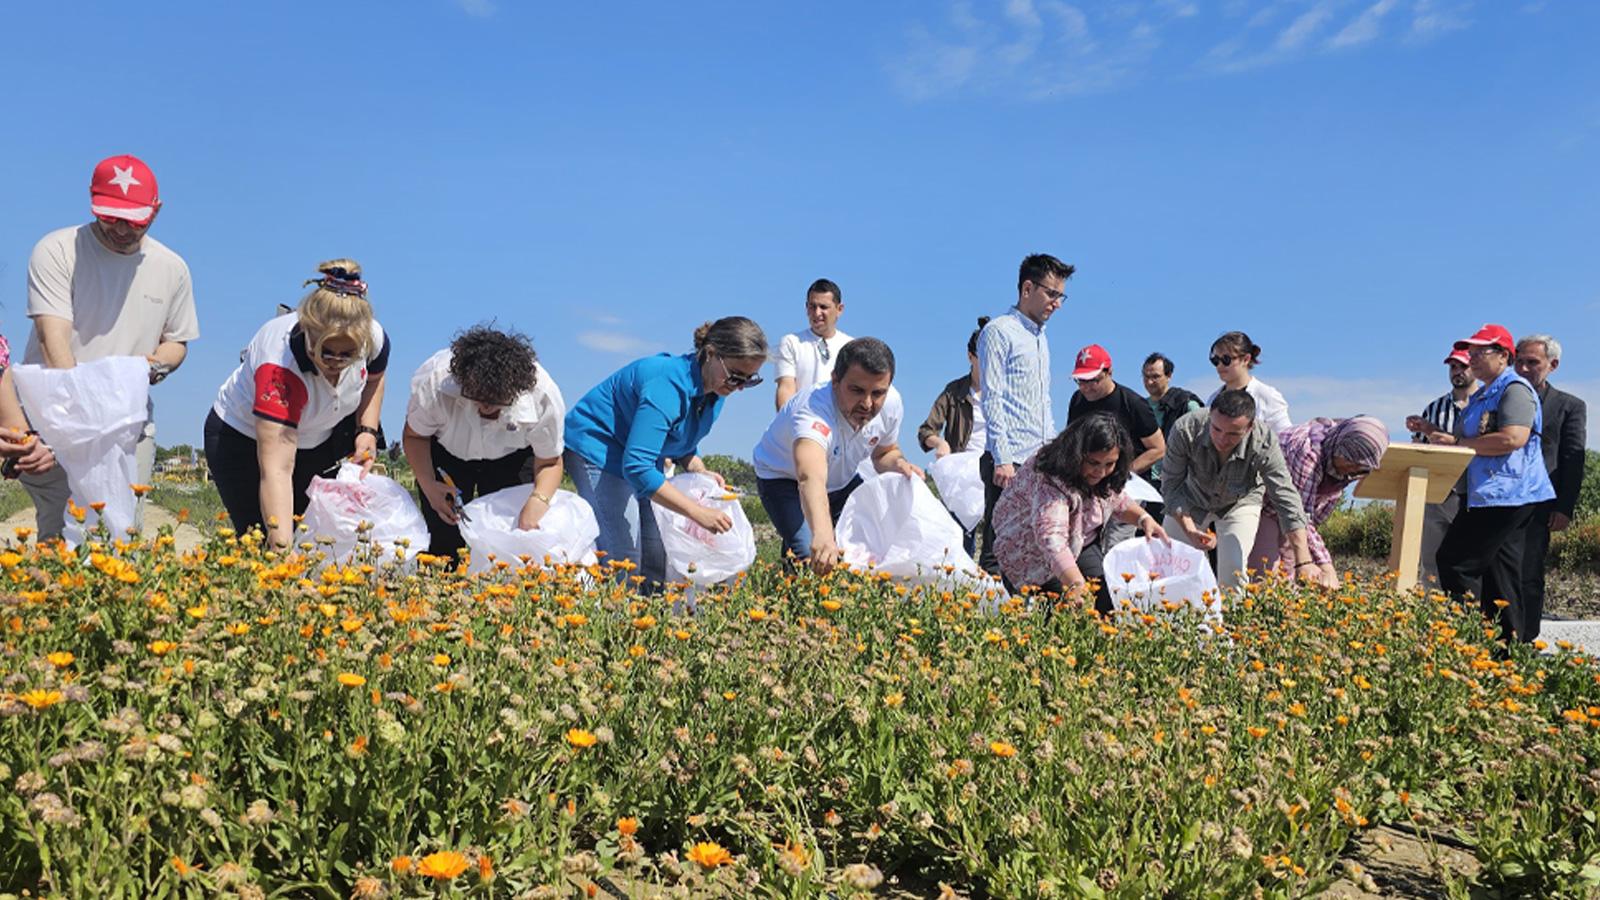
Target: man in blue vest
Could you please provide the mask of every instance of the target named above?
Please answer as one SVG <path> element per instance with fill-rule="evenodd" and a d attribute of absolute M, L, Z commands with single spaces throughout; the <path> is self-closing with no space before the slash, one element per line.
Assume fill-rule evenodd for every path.
<path fill-rule="evenodd" d="M 1483 385 L 1462 411 L 1457 433 L 1433 431 L 1426 434 L 1429 443 L 1466 447 L 1477 452 L 1466 471 L 1466 504 L 1446 534 L 1436 556 L 1441 587 L 1458 601 L 1475 595 L 1486 617 L 1499 622 L 1502 640 L 1532 641 L 1538 630 L 1538 612 L 1524 607 L 1522 593 L 1526 537 L 1531 517 L 1556 497 L 1541 452 L 1542 419 L 1539 398 L 1533 386 L 1512 368 L 1515 344 L 1509 331 L 1500 325 L 1486 324 L 1473 336 L 1454 345 L 1469 352 L 1469 369 Z"/>

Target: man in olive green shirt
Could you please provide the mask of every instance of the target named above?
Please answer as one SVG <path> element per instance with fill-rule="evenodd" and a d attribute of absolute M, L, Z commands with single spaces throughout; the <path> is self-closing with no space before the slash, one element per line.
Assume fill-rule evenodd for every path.
<path fill-rule="evenodd" d="M 1162 486 L 1167 534 L 1203 550 L 1217 550 L 1218 582 L 1224 588 L 1238 587 L 1246 581 L 1245 558 L 1254 541 L 1263 504 L 1269 495 L 1293 549 L 1297 575 L 1312 581 L 1318 576 L 1306 543 L 1306 514 L 1273 431 L 1257 420 L 1254 400 L 1242 389 L 1222 391 L 1210 408 L 1188 412 L 1173 425 L 1164 462 Z"/>

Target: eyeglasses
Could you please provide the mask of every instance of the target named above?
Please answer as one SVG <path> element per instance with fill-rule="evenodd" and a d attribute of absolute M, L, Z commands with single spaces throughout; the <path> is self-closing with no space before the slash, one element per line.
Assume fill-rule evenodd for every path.
<path fill-rule="evenodd" d="M 747 374 L 732 371 L 722 357 L 716 356 L 717 361 L 722 365 L 724 373 L 723 380 L 726 385 L 737 389 L 741 389 L 754 386 L 761 383 L 763 379 L 759 373 Z"/>
<path fill-rule="evenodd" d="M 347 364 L 353 360 L 356 356 L 356 350 L 342 351 L 333 351 L 325 348 L 319 351 L 319 356 L 322 362 L 332 365 L 337 364 Z"/>
<path fill-rule="evenodd" d="M 1060 290 L 1055 290 L 1036 283 L 1033 284 L 1035 288 L 1045 294 L 1048 299 L 1053 302 L 1062 302 L 1066 297 L 1065 291 Z"/>
<path fill-rule="evenodd" d="M 1223 367 L 1231 365 L 1237 359 L 1241 359 L 1244 357 L 1237 357 L 1230 355 L 1213 355 L 1209 357 L 1210 363 L 1215 367 Z"/>

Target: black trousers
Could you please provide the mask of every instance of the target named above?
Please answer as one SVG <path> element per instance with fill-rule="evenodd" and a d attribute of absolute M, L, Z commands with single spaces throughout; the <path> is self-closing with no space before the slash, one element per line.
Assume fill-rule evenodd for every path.
<path fill-rule="evenodd" d="M 1095 609 L 1103 615 L 1109 615 L 1113 608 L 1105 576 L 1103 560 L 1104 550 L 1100 542 L 1100 535 L 1097 533 L 1092 540 L 1088 540 L 1075 561 L 1085 579 L 1097 583 L 1095 595 Z M 1046 593 L 1063 593 L 1064 586 L 1058 578 L 1052 578 L 1043 584 L 1033 586 Z M 1015 594 L 1020 586 L 1004 576 L 1002 580 L 1008 591 Z"/>
<path fill-rule="evenodd" d="M 1557 504 L 1553 499 L 1535 505 L 1526 529 L 1520 597 L 1523 617 L 1517 624 L 1517 631 L 1523 640 L 1530 641 L 1538 636 L 1544 606 L 1546 563 L 1551 537 L 1548 521 Z"/>
<path fill-rule="evenodd" d="M 1463 508 L 1453 521 L 1440 546 L 1436 559 L 1441 588 L 1455 599 L 1464 601 L 1469 595 L 1476 597 L 1485 617 L 1499 623 L 1502 640 L 1518 639 L 1531 641 L 1538 628 L 1538 612 L 1529 626 L 1522 595 L 1525 547 L 1529 521 L 1542 504 L 1525 504 L 1520 506 Z M 1501 599 L 1510 604 L 1502 609 L 1494 602 Z"/>
<path fill-rule="evenodd" d="M 526 448 L 496 459 L 476 460 L 462 460 L 446 451 L 434 437 L 430 442 L 433 465 L 447 473 L 461 492 L 463 502 L 509 487 L 533 481 L 533 456 L 531 450 Z M 420 507 L 430 534 L 429 553 L 436 556 L 450 556 L 466 546 L 457 525 L 443 521 L 419 488 L 417 492 Z"/>
<path fill-rule="evenodd" d="M 208 414 L 203 430 L 205 454 L 210 475 L 235 530 L 241 534 L 252 527 L 264 527 L 260 501 L 261 475 L 255 438 L 244 434 L 225 423 L 214 410 Z M 303 515 L 309 502 L 307 491 L 312 478 L 320 474 L 330 474 L 342 460 L 353 452 L 355 433 L 352 419 L 348 428 L 342 423 L 326 441 L 316 447 L 297 449 L 292 479 L 294 515 Z"/>
<path fill-rule="evenodd" d="M 991 453 L 986 451 L 979 456 L 980 476 L 984 485 L 985 493 L 984 513 L 980 527 L 982 542 L 981 551 L 977 561 L 980 567 L 989 574 L 999 576 L 1001 572 L 994 548 L 995 539 L 992 521 L 995 506 L 1003 491 L 994 482 L 995 461 Z"/>

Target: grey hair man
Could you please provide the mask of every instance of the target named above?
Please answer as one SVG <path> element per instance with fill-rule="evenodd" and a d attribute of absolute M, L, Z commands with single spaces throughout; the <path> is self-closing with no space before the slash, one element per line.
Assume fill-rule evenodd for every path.
<path fill-rule="evenodd" d="M 1554 500 L 1544 502 L 1529 522 L 1525 546 L 1521 597 L 1525 615 L 1519 634 L 1529 641 L 1536 634 L 1542 610 L 1545 584 L 1545 564 L 1551 533 L 1565 530 L 1571 524 L 1584 474 L 1586 447 L 1586 405 L 1583 400 L 1552 385 L 1548 379 L 1560 366 L 1562 349 L 1560 343 L 1547 333 L 1523 336 L 1517 343 L 1514 364 L 1516 372 L 1534 387 L 1541 406 L 1543 431 L 1541 446 L 1544 463 L 1556 493 Z"/>

